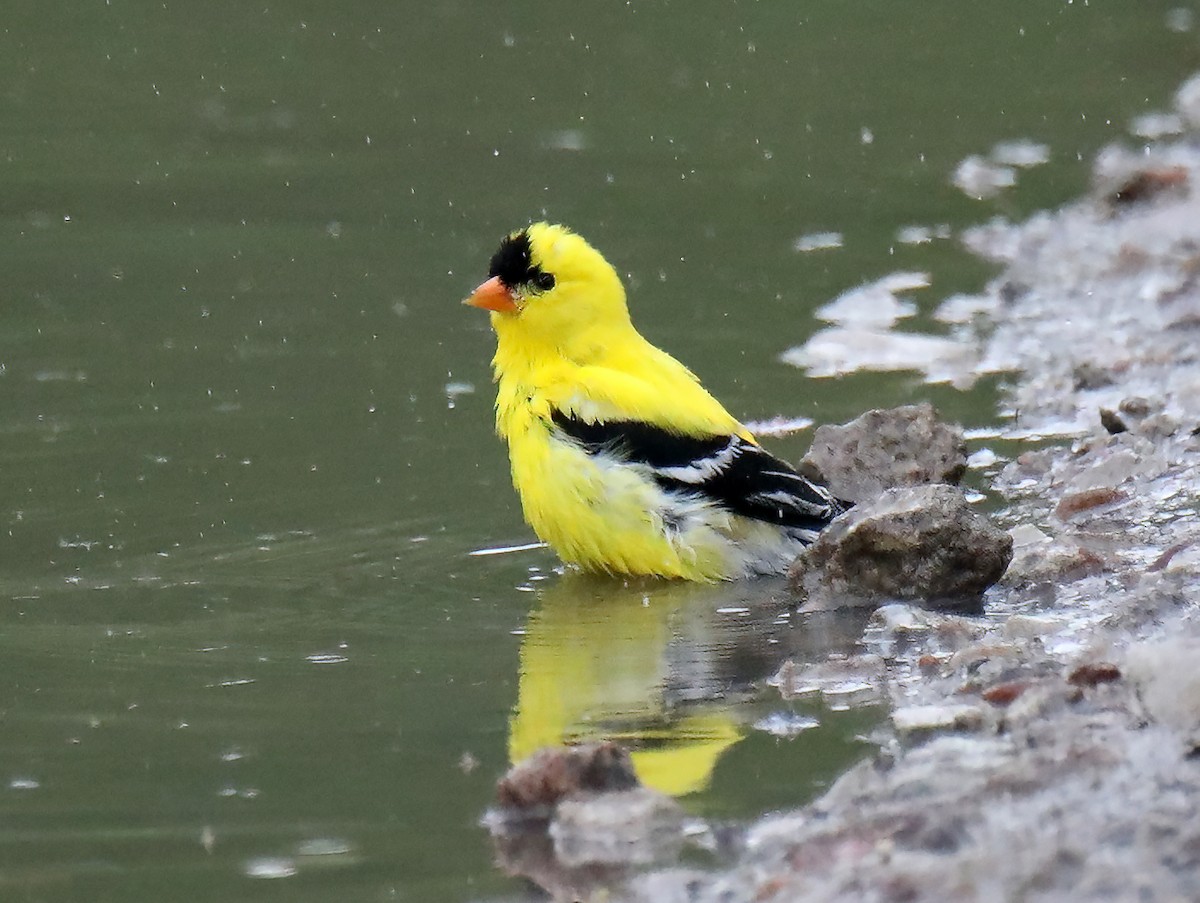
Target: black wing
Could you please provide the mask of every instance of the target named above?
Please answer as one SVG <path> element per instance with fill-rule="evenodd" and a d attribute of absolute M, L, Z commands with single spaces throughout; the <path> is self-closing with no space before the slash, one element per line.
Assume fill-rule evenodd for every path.
<path fill-rule="evenodd" d="M 807 480 L 787 463 L 736 435 L 684 436 L 641 421 L 590 422 L 555 410 L 551 416 L 556 427 L 591 455 L 605 455 L 646 467 L 660 486 L 667 490 L 704 496 L 728 510 L 746 517 L 788 527 L 819 530 L 843 509 L 825 489 Z"/>

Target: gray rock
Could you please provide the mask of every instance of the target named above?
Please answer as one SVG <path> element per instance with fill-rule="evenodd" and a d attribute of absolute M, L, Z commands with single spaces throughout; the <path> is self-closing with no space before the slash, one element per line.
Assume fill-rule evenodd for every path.
<path fill-rule="evenodd" d="M 1162 403 L 1140 396 L 1132 396 L 1122 399 L 1118 407 L 1120 412 L 1135 419 L 1141 419 L 1162 411 Z"/>
<path fill-rule="evenodd" d="M 826 425 L 816 429 L 812 445 L 800 465 L 802 471 L 827 484 L 837 497 L 857 503 L 875 498 L 888 488 L 933 483 L 957 484 L 967 468 L 967 450 L 960 427 L 939 422 L 933 406 L 925 403 L 884 410 L 871 410 L 845 425 Z"/>
<path fill-rule="evenodd" d="M 789 575 L 791 586 L 810 608 L 836 607 L 852 600 L 869 603 L 890 599 L 920 600 L 966 607 L 978 601 L 983 591 L 1000 579 L 1013 556 L 1013 537 L 970 507 L 960 491 L 948 485 L 890 489 L 873 503 L 859 506 L 838 518 L 797 559 Z"/>
<path fill-rule="evenodd" d="M 1043 584 L 1054 585 L 1063 585 L 1104 571 L 1109 563 L 1105 555 L 1083 545 L 1077 539 L 1059 538 L 1044 543 L 1019 546 L 1003 579 L 1004 585 L 1016 588 L 1026 588 Z"/>
<path fill-rule="evenodd" d="M 1180 425 L 1177 419 L 1166 413 L 1156 413 L 1148 416 L 1137 425 L 1137 433 L 1149 439 L 1156 440 L 1172 436 L 1179 431 Z"/>
<path fill-rule="evenodd" d="M 1128 426 L 1122 418 L 1115 412 L 1107 408 L 1100 408 L 1099 413 L 1099 419 L 1101 424 L 1108 433 L 1113 435 L 1129 431 Z"/>
<path fill-rule="evenodd" d="M 575 867 L 592 864 L 629 864 L 644 865 L 674 857 L 680 852 L 683 840 L 683 810 L 674 800 L 664 794 L 645 787 L 564 800 L 559 806 L 549 829 L 557 857 L 564 866 Z"/>
<path fill-rule="evenodd" d="M 980 706 L 966 703 L 948 703 L 942 704 L 913 705 L 895 709 L 892 714 L 892 721 L 896 730 L 901 736 L 910 737 L 952 731 L 966 732 L 980 729 L 984 723 L 984 711 Z"/>
<path fill-rule="evenodd" d="M 1112 385 L 1115 381 L 1111 372 L 1091 361 L 1083 361 L 1076 365 L 1073 372 L 1074 384 L 1077 391 L 1097 389 Z"/>
<path fill-rule="evenodd" d="M 507 874 L 528 878 L 556 900 L 590 900 L 623 880 L 631 867 L 663 862 L 678 855 L 685 839 L 684 810 L 669 796 L 639 784 L 626 748 L 608 741 L 571 747 L 545 747 L 511 768 L 496 786 L 497 806 L 485 813 L 481 822 L 490 834 L 496 865 Z"/>

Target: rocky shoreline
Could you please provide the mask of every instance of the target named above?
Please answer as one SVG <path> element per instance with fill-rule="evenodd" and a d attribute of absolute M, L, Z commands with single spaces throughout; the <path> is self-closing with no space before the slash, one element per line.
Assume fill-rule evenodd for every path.
<path fill-rule="evenodd" d="M 991 523 L 953 529 L 982 536 L 1004 561 L 986 564 L 986 587 L 1013 557 L 1001 581 L 986 591 L 982 616 L 938 611 L 917 602 L 885 604 L 872 614 L 856 655 L 814 665 L 785 664 L 772 681 L 784 698 L 812 696 L 851 680 L 892 703 L 879 753 L 846 772 L 824 795 L 800 811 L 763 818 L 735 839 L 736 854 L 721 871 L 675 867 L 602 882 L 604 899 L 652 903 L 748 903 L 752 901 L 1113 900 L 1200 900 L 1200 138 L 1199 75 L 1180 89 L 1176 108 L 1194 137 L 1136 152 L 1112 148 L 1099 155 L 1091 196 L 1018 225 L 998 221 L 969 231 L 964 240 L 977 253 L 1003 264 L 1004 272 L 978 297 L 954 300 L 978 316 L 959 332 L 955 357 L 975 374 L 1005 372 L 1008 426 L 993 439 L 1054 439 L 985 469 L 988 484 L 1005 502 Z M 615 755 L 603 749 L 556 754 L 551 771 L 519 772 L 508 792 L 561 799 L 560 777 Z M 940 467 L 957 468 L 957 443 L 915 407 L 905 415 L 920 423 Z M 579 785 L 629 794 L 626 770 L 607 767 Z M 679 816 L 673 804 L 638 796 L 656 833 Z M 792 578 L 802 597 L 818 588 L 802 565 Z M 947 498 L 948 522 L 970 520 Z M 886 526 L 884 545 L 906 531 Z M 942 572 L 953 580 L 962 553 Z M 838 554 L 811 555 L 819 568 Z"/>
<path fill-rule="evenodd" d="M 823 797 L 798 812 L 766 818 L 749 829 L 736 865 L 720 873 L 678 868 L 637 876 L 626 889 L 629 901 L 703 903 L 782 900 L 1200 900 L 1200 142 L 1195 137 L 1141 152 L 1109 149 L 1097 158 L 1092 196 L 1019 225 L 996 222 L 969 232 L 967 245 L 1006 267 L 977 302 L 988 318 L 977 335 L 979 370 L 1011 372 L 1007 414 L 1022 435 L 1074 437 L 1021 455 L 991 474 L 992 486 L 1009 502 L 998 516 L 1014 541 L 1014 558 L 1001 583 L 987 591 L 985 618 L 962 617 L 894 603 L 876 612 L 863 639 L 864 653 L 838 669 L 879 685 L 892 702 L 891 734 L 878 755 L 845 773 Z M 781 694 L 820 691 L 821 674 L 786 666 L 776 679 Z M 1200 132 L 1200 77 L 1181 88 L 1177 103 L 1183 119 Z"/>

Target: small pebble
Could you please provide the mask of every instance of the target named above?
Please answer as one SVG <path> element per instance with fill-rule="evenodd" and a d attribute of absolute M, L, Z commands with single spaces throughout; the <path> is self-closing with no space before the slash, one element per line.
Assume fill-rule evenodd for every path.
<path fill-rule="evenodd" d="M 1112 663 L 1100 662 L 1081 665 L 1072 671 L 1067 680 L 1072 686 L 1094 686 L 1101 683 L 1113 682 L 1121 679 L 1121 673 L 1118 667 Z"/>
<path fill-rule="evenodd" d="M 1029 686 L 1028 682 L 1020 680 L 1013 680 L 994 685 L 986 690 L 981 695 L 984 700 L 998 707 L 1006 707 L 1018 698 Z"/>
<path fill-rule="evenodd" d="M 892 719 L 895 729 L 902 734 L 915 734 L 942 730 L 953 731 L 971 731 L 979 729 L 983 722 L 983 714 L 978 706 L 967 704 L 930 704 L 909 706 L 897 709 L 893 712 Z"/>
<path fill-rule="evenodd" d="M 1113 435 L 1123 433 L 1128 431 L 1128 427 L 1118 414 L 1109 409 L 1101 408 L 1099 414 L 1100 422 L 1107 432 Z"/>
<path fill-rule="evenodd" d="M 1086 511 L 1124 499 L 1126 495 L 1121 490 L 1110 487 L 1104 487 L 1067 494 L 1063 496 L 1056 508 L 1055 513 L 1058 518 L 1064 520 L 1082 512 Z"/>

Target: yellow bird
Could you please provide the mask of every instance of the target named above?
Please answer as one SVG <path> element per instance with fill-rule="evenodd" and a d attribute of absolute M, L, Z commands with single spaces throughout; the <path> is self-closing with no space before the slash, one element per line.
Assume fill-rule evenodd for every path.
<path fill-rule="evenodd" d="M 565 560 L 587 570 L 710 581 L 785 571 L 796 555 L 843 507 L 826 489 L 807 480 L 785 462 L 763 450 L 750 432 L 704 389 L 692 371 L 642 337 L 631 323 L 619 275 L 597 250 L 564 226 L 537 222 L 504 238 L 490 262 L 489 276 L 464 303 L 490 311 L 498 347 L 492 363 L 497 383 L 496 429 L 508 446 L 513 481 L 529 526 Z"/>

